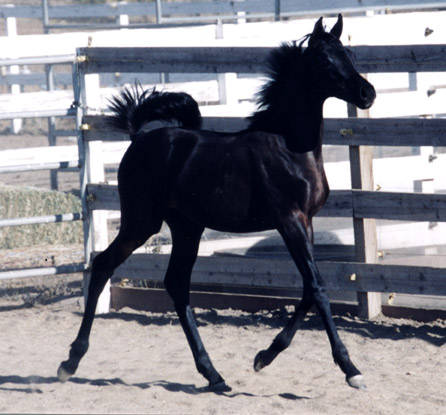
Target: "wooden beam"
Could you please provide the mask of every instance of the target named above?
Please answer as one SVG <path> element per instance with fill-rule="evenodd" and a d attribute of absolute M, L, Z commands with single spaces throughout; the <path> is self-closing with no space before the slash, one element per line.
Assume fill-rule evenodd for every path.
<path fill-rule="evenodd" d="M 362 145 L 385 146 L 432 146 L 437 147 L 446 146 L 446 119 L 438 118 L 431 119 L 417 118 L 375 118 L 371 119 L 361 118 L 329 118 L 324 120 L 324 144 L 337 145 Z M 111 130 L 107 124 L 104 116 L 92 115 L 83 117 L 83 123 L 90 127 L 84 134 L 87 141 L 99 140 L 108 141 L 129 141 L 128 135 Z M 247 127 L 248 123 L 245 117 L 203 117 L 203 128 L 211 130 L 224 131 L 240 131 Z"/>
<path fill-rule="evenodd" d="M 263 73 L 267 69 L 266 64 L 271 47 L 221 47 L 217 48 L 197 47 L 122 47 L 118 48 L 102 47 L 91 47 L 77 49 L 77 58 L 80 69 L 83 73 L 140 72 L 159 72 L 220 73 L 234 72 L 241 73 Z M 414 72 L 433 72 L 446 70 L 446 45 L 405 45 L 401 46 L 357 46 L 351 48 L 355 56 L 355 65 L 361 73 Z"/>
<path fill-rule="evenodd" d="M 435 119 L 415 118 L 343 118 L 339 119 L 324 119 L 324 144 L 339 145 L 406 146 L 446 146 L 446 119 L 434 118 Z"/>
<path fill-rule="evenodd" d="M 329 291 L 348 291 L 377 292 L 431 295 L 446 295 L 446 275 L 443 268 L 358 263 L 354 262 L 338 262 L 318 261 L 317 265 Z M 297 289 L 302 288 L 302 282 L 296 267 L 291 260 L 260 259 L 241 257 L 230 257 L 213 256 L 198 258 L 192 274 L 192 283 L 260 287 Z M 125 278 L 143 280 L 163 281 L 170 255 L 154 254 L 133 254 L 126 262 L 115 271 L 114 278 Z"/>
<path fill-rule="evenodd" d="M 446 194 L 429 194 L 382 192 L 355 190 L 333 190 L 330 195 L 324 207 L 318 215 L 322 217 L 345 217 L 417 221 L 446 222 Z M 118 190 L 117 185 L 99 184 L 93 184 L 89 183 L 87 189 L 90 209 L 97 210 L 120 210 Z"/>

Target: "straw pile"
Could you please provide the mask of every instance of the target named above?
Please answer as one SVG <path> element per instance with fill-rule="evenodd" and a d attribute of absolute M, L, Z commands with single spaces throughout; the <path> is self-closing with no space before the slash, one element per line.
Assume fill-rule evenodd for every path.
<path fill-rule="evenodd" d="M 13 187 L 0 184 L 0 219 L 53 215 L 56 214 L 81 212 L 81 203 L 78 197 L 72 194 L 29 187 Z M 35 245 L 72 244 L 82 242 L 82 225 L 80 221 L 75 222 L 29 225 L 0 228 L 0 249 L 10 249 L 20 247 Z"/>

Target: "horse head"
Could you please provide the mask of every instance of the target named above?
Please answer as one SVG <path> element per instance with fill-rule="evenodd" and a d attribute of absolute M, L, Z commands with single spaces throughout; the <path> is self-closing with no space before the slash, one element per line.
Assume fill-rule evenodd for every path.
<path fill-rule="evenodd" d="M 313 83 L 316 87 L 322 99 L 333 97 L 338 98 L 353 104 L 362 109 L 367 109 L 371 107 L 376 97 L 376 93 L 373 85 L 366 80 L 356 70 L 352 61 L 352 53 L 342 45 L 340 39 L 343 28 L 343 22 L 342 15 L 339 14 L 338 19 L 336 23 L 330 32 L 326 32 L 323 26 L 322 16 L 317 22 L 311 35 L 309 36 L 308 47 L 305 52 L 307 59 L 308 76 L 312 77 Z"/>

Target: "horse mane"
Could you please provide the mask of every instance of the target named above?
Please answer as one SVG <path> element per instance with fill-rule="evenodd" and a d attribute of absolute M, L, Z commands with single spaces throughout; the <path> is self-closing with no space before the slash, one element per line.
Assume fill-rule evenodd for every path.
<path fill-rule="evenodd" d="M 282 43 L 280 47 L 271 51 L 267 63 L 268 69 L 266 73 L 267 78 L 266 82 L 257 93 L 257 110 L 253 115 L 249 117 L 250 125 L 250 129 L 258 129 L 270 131 L 272 126 L 270 123 L 273 116 L 267 117 L 268 110 L 275 108 L 280 111 L 280 109 L 289 104 L 284 96 L 295 93 L 295 89 L 298 85 L 302 66 L 302 58 L 304 50 L 303 44 L 311 36 L 310 34 L 303 37 L 299 43 L 295 42 L 288 42 Z"/>

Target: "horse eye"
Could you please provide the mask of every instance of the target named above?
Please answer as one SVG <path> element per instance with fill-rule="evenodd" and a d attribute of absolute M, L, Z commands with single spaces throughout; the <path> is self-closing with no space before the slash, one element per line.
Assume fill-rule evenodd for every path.
<path fill-rule="evenodd" d="M 334 59 L 328 56 L 323 56 L 320 61 L 323 67 L 328 67 L 334 64 Z"/>

